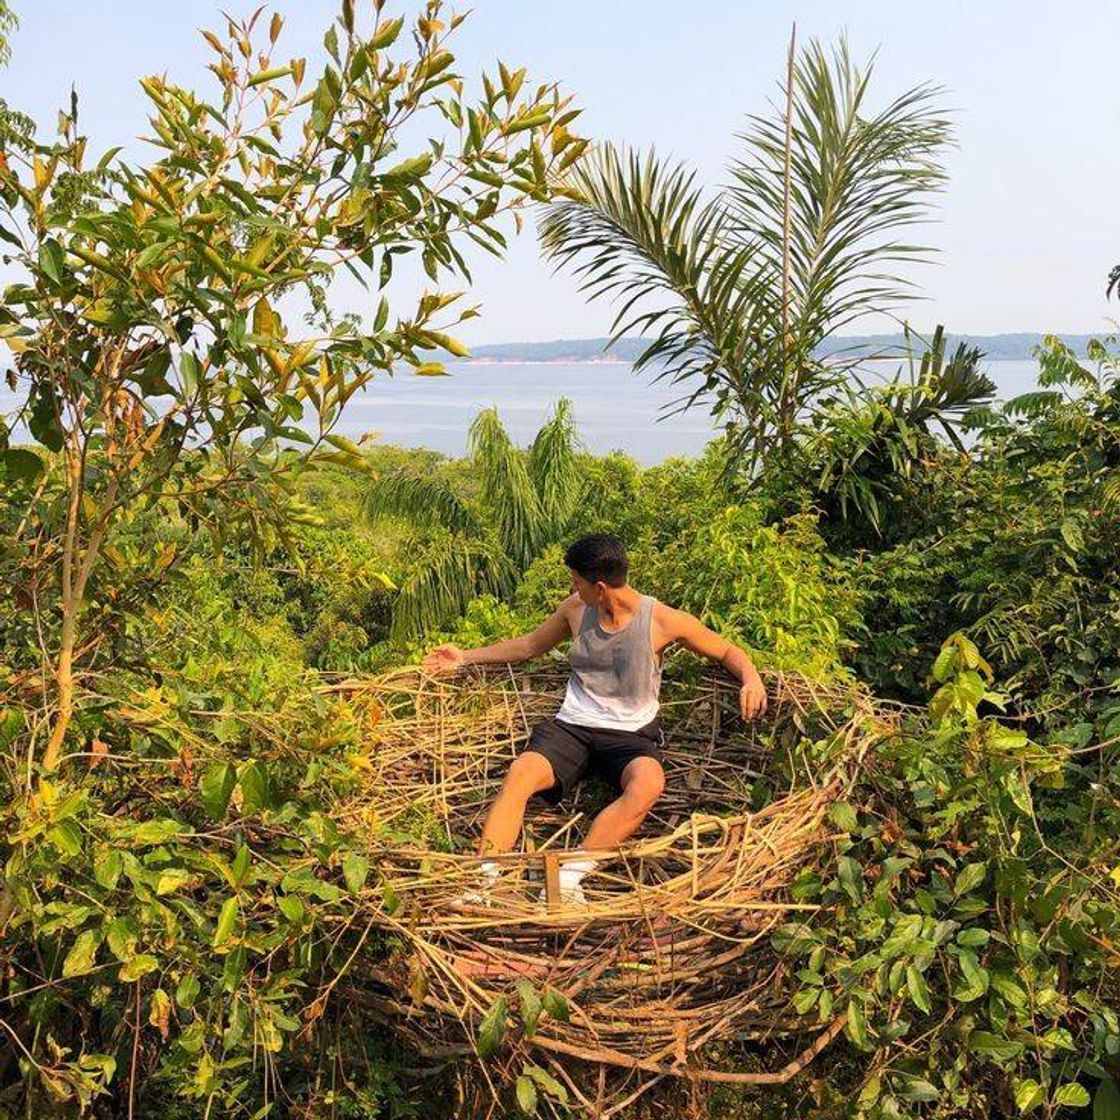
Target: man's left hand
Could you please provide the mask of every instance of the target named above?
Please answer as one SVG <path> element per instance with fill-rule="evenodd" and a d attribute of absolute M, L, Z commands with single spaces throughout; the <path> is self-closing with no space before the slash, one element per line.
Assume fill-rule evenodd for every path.
<path fill-rule="evenodd" d="M 740 690 L 740 708 L 742 717 L 747 720 L 751 720 L 763 714 L 767 709 L 768 703 L 765 687 L 757 673 L 752 673 Z"/>

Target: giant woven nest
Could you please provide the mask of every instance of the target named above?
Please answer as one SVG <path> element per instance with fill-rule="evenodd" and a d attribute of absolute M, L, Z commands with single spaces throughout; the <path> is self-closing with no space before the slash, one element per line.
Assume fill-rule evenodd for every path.
<path fill-rule="evenodd" d="M 584 879 L 587 907 L 564 905 L 554 883 L 563 850 L 573 848 L 609 794 L 591 781 L 559 808 L 531 802 L 519 851 L 509 854 L 491 906 L 461 899 L 479 882 L 479 860 L 473 853 L 485 812 L 534 721 L 556 713 L 565 679 L 555 673 L 516 674 L 505 668 L 433 680 L 410 670 L 340 686 L 364 694 L 382 713 L 371 748 L 368 793 L 348 810 L 362 816 L 388 901 L 372 919 L 399 948 L 378 972 L 371 999 L 417 1052 L 437 1061 L 474 1060 L 476 1072 L 496 1088 L 527 1059 L 565 1083 L 576 1104 L 597 1116 L 611 1115 L 664 1077 L 747 1084 L 783 1084 L 808 1065 L 840 1031 L 842 1023 L 799 1016 L 791 1006 L 788 964 L 770 945 L 775 926 L 804 918 L 815 907 L 790 899 L 789 884 L 804 868 L 830 859 L 835 838 L 827 809 L 853 781 L 872 743 L 890 730 L 891 718 L 859 693 L 823 687 L 797 676 L 769 675 L 770 709 L 763 719 L 746 725 L 736 714 L 736 690 L 726 679 L 666 686 L 662 714 L 666 735 L 666 791 L 636 837 Z M 520 1028 L 527 981 L 558 1014 L 543 1012 L 530 1038 Z M 509 1023 L 496 1053 L 483 1065 L 476 1055 L 491 1049 L 504 1010 Z"/>

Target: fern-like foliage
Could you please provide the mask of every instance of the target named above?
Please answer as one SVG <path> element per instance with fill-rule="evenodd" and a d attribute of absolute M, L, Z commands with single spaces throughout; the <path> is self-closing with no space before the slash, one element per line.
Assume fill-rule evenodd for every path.
<path fill-rule="evenodd" d="M 445 527 L 449 532 L 476 537 L 482 535 L 484 526 L 467 504 L 441 479 L 430 474 L 422 475 L 405 470 L 385 475 L 368 489 L 364 498 L 364 510 L 366 518 L 373 521 L 386 517 L 393 517 Z"/>
<path fill-rule="evenodd" d="M 393 640 L 402 642 L 438 629 L 461 615 L 472 598 L 481 594 L 508 594 L 518 573 L 502 551 L 483 539 L 457 538 L 452 548 L 441 550 L 425 558 L 401 585 L 394 607 L 390 635 Z"/>
<path fill-rule="evenodd" d="M 514 446 L 501 422 L 496 408 L 480 411 L 472 423 L 469 432 L 469 445 L 472 461 L 480 476 L 482 488 L 482 500 L 496 526 L 499 538 L 507 553 L 519 567 L 526 567 L 541 545 L 544 526 L 540 499 L 530 473 L 525 455 Z"/>
<path fill-rule="evenodd" d="M 469 449 L 472 473 L 479 483 L 477 495 L 469 495 L 445 473 L 417 474 L 403 471 L 374 481 L 364 501 L 364 514 L 371 522 L 384 517 L 403 518 L 421 531 L 442 530 L 431 550 L 418 557 L 413 569 L 398 589 L 390 635 L 399 642 L 451 624 L 476 595 L 488 593 L 504 596 L 513 592 L 520 576 L 542 550 L 567 532 L 583 494 L 577 463 L 579 443 L 569 401 L 560 400 L 527 452 L 514 445 L 494 408 L 480 411 L 469 428 Z"/>
<path fill-rule="evenodd" d="M 543 536 L 553 540 L 559 538 L 568 528 L 583 498 L 584 489 L 578 468 L 579 437 L 576 431 L 570 401 L 561 399 L 557 404 L 552 415 L 538 432 L 529 451 L 528 471 L 538 497 Z"/>

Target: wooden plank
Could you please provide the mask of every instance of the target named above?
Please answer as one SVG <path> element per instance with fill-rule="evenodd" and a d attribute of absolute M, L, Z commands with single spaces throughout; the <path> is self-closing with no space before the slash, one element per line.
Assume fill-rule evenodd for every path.
<path fill-rule="evenodd" d="M 559 870 L 560 866 L 558 852 L 546 852 L 543 856 L 546 904 L 548 911 L 554 911 L 560 907 L 560 891 Z"/>

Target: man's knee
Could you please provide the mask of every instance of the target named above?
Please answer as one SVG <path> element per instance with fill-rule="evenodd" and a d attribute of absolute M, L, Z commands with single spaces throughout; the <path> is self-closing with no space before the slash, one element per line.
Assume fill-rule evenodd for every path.
<path fill-rule="evenodd" d="M 659 764 L 652 760 L 648 760 L 649 765 L 636 765 L 636 763 L 645 763 L 647 760 L 636 760 L 630 773 L 625 776 L 623 797 L 635 811 L 643 814 L 649 811 L 663 793 L 665 785 L 664 772 Z"/>
<path fill-rule="evenodd" d="M 503 785 L 505 789 L 525 795 L 526 799 L 536 793 L 551 787 L 555 781 L 551 764 L 544 756 L 532 751 L 527 751 L 518 756 L 509 767 Z"/>

